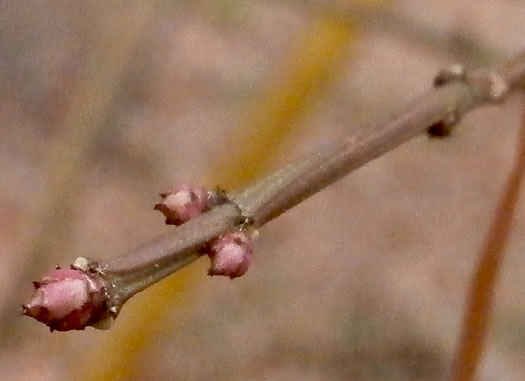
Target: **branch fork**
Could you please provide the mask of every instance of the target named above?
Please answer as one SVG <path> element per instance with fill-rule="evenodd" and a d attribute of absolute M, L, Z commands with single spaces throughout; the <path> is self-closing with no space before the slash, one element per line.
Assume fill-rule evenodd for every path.
<path fill-rule="evenodd" d="M 510 89 L 506 79 L 499 73 L 495 71 L 487 69 L 480 69 L 471 73 L 468 72 L 462 64 L 455 64 L 442 70 L 434 77 L 433 84 L 436 89 L 452 82 L 464 83 L 475 91 L 479 92 L 479 97 L 488 103 L 499 103 L 505 98 Z M 443 119 L 427 128 L 427 133 L 432 137 L 442 138 L 450 135 L 453 127 L 460 121 L 462 114 L 457 108 L 453 108 Z"/>

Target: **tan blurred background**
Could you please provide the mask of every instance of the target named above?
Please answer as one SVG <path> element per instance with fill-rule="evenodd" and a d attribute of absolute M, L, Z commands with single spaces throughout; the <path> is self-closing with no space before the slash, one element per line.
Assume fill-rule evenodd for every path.
<path fill-rule="evenodd" d="M 152 208 L 164 187 L 181 182 L 223 186 L 233 190 L 322 143 L 366 129 L 367 123 L 383 119 L 428 88 L 437 69 L 459 61 L 471 66 L 503 61 L 523 49 L 525 3 L 513 0 L 295 1 L 179 1 L 157 0 L 101 1 L 0 1 L 0 378 L 7 380 L 446 380 L 458 335 L 469 276 L 513 156 L 520 111 L 520 98 L 470 114 L 447 140 L 419 137 L 364 167 L 263 228 L 256 246 L 256 262 L 246 276 L 233 281 L 207 277 L 205 259 L 135 298 L 124 309 L 113 329 L 50 334 L 44 326 L 20 316 L 19 305 L 31 294 L 31 281 L 56 264 L 68 265 L 77 255 L 102 258 L 118 255 L 171 229 Z M 497 294 L 497 304 L 480 380 L 525 380 L 525 264 L 525 210 L 518 213 Z"/>

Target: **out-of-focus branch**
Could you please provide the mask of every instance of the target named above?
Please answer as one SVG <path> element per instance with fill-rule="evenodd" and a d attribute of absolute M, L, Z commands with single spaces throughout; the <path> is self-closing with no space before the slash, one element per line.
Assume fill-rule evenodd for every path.
<path fill-rule="evenodd" d="M 502 263 L 504 252 L 511 230 L 513 217 L 514 217 L 525 170 L 525 106 L 524 106 L 517 152 L 514 165 L 507 179 L 503 193 L 497 205 L 493 220 L 485 242 L 480 251 L 479 260 L 472 278 L 467 302 L 462 331 L 455 358 L 452 380 L 457 381 L 470 381 L 474 379 L 483 351 L 487 335 L 497 279 Z"/>
<path fill-rule="evenodd" d="M 418 45 L 425 49 L 430 49 L 434 51 L 441 51 L 451 53 L 466 63 L 477 62 L 478 64 L 489 62 L 495 58 L 504 56 L 504 52 L 492 46 L 488 46 L 466 34 L 462 33 L 461 28 L 445 33 L 441 30 L 420 22 L 398 11 L 393 7 L 372 7 L 353 1 L 332 1 L 328 2 L 320 0 L 302 0 L 299 5 L 311 13 L 319 12 L 335 14 L 340 17 L 358 20 L 360 25 L 367 30 L 379 32 L 391 36 L 397 36 L 405 40 Z M 297 0 L 287 0 L 290 5 L 298 4 Z M 282 4 L 282 0 L 277 1 Z"/>
<path fill-rule="evenodd" d="M 438 87 L 419 97 L 388 121 L 374 126 L 361 136 L 353 136 L 339 141 L 288 165 L 233 196 L 230 201 L 190 221 L 166 235 L 146 244 L 123 256 L 95 265 L 107 283 L 108 299 L 111 315 L 116 315 L 126 300 L 136 293 L 153 284 L 199 257 L 198 251 L 223 232 L 247 227 L 256 228 L 268 222 L 346 174 L 389 151 L 433 125 L 440 123 L 453 123 L 475 107 L 501 101 L 509 93 L 525 83 L 525 53 L 517 58 L 493 70 L 481 69 L 466 74 L 456 67 L 437 78 Z"/>

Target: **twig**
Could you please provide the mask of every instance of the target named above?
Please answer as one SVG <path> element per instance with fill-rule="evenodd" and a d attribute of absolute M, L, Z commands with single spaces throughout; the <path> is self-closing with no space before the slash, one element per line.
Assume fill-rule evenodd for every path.
<path fill-rule="evenodd" d="M 301 33 L 281 64 L 273 71 L 254 97 L 244 106 L 238 122 L 225 137 L 231 146 L 240 148 L 219 155 L 203 174 L 196 174 L 196 178 L 204 178 L 207 184 L 220 184 L 227 189 L 242 189 L 268 172 L 269 164 L 278 152 L 306 127 L 300 122 L 311 107 L 312 101 L 316 103 L 323 98 L 323 93 L 334 79 L 340 76 L 343 62 L 351 61 L 359 33 L 355 33 L 354 24 L 336 17 L 315 17 L 309 22 L 306 33 Z M 118 324 L 107 334 L 100 337 L 95 347 L 85 352 L 81 364 L 75 361 L 68 378 L 81 381 L 91 381 L 140 378 L 144 366 L 143 355 L 166 334 L 162 327 L 170 326 L 170 331 L 178 330 L 180 321 L 174 311 L 183 312 L 194 304 L 194 287 L 202 278 L 202 268 L 198 266 L 189 266 L 175 276 L 168 277 L 151 288 L 142 296 L 146 301 L 148 309 L 140 301 L 126 306 L 126 311 Z M 246 129 L 248 123 L 252 128 Z"/>
<path fill-rule="evenodd" d="M 495 287 L 502 263 L 505 248 L 508 242 L 508 238 L 511 232 L 512 220 L 515 213 L 525 170 L 525 106 L 524 108 L 516 158 L 514 165 L 507 179 L 503 193 L 497 205 L 494 217 L 485 242 L 480 251 L 478 264 L 472 277 L 463 324 L 462 333 L 458 346 L 454 364 L 452 380 L 457 381 L 468 381 L 473 380 L 480 361 L 486 339 L 493 302 Z"/>
<path fill-rule="evenodd" d="M 448 73 L 447 82 L 418 98 L 390 120 L 367 129 L 368 133 L 342 140 L 279 170 L 244 190 L 232 196 L 231 200 L 192 220 L 166 235 L 144 245 L 123 256 L 95 265 L 108 285 L 108 298 L 112 314 L 116 315 L 126 300 L 138 292 L 198 258 L 199 250 L 216 237 L 228 231 L 249 226 L 254 229 L 263 225 L 348 173 L 396 147 L 435 123 L 454 122 L 476 107 L 501 101 L 507 94 L 525 83 L 525 53 L 517 58 L 493 70 L 481 69 L 465 74 L 456 67 Z M 459 73 L 458 80 L 449 80 Z"/>
<path fill-rule="evenodd" d="M 125 300 L 135 293 L 197 258 L 196 251 L 216 236 L 241 224 L 246 216 L 251 219 L 255 227 L 261 226 L 346 174 L 394 148 L 431 125 L 449 118 L 452 113 L 456 119 L 476 106 L 498 100 L 492 92 L 500 79 L 512 90 L 525 79 L 525 55 L 493 72 L 484 70 L 473 72 L 465 82 L 454 82 L 433 90 L 419 98 L 387 123 L 377 125 L 366 135 L 346 139 L 342 144 L 335 144 L 286 166 L 234 196 L 234 202 L 221 206 L 175 230 L 167 235 L 140 247 L 124 256 L 111 260 L 102 266 L 104 272 L 117 283 L 122 282 L 122 287 L 117 293 L 120 300 Z M 132 274 L 134 280 L 138 269 L 149 275 L 138 284 L 132 281 L 133 287 L 129 285 L 127 272 Z"/>

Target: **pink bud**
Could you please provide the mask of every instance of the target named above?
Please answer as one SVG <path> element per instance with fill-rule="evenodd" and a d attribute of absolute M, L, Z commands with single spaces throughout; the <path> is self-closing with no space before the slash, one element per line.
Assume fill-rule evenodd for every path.
<path fill-rule="evenodd" d="M 57 269 L 45 275 L 40 282 L 34 282 L 35 291 L 29 303 L 23 305 L 23 313 L 49 326 L 51 331 L 83 330 L 87 326 L 93 324 L 100 320 L 106 314 L 106 298 L 102 282 L 95 274 L 89 274 L 83 271 L 75 269 Z"/>
<path fill-rule="evenodd" d="M 231 232 L 223 235 L 213 242 L 210 246 L 210 251 L 209 255 L 211 264 L 208 275 L 217 275 L 228 276 L 232 279 L 244 275 L 253 261 L 254 254 L 253 253 L 251 240 L 246 232 Z"/>
<path fill-rule="evenodd" d="M 209 197 L 209 193 L 202 188 L 193 188 L 187 185 L 182 185 L 176 187 L 169 191 L 161 194 L 162 202 L 155 205 L 153 210 L 159 210 L 166 218 L 166 224 L 175 225 L 180 225 L 210 209 Z"/>

